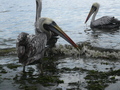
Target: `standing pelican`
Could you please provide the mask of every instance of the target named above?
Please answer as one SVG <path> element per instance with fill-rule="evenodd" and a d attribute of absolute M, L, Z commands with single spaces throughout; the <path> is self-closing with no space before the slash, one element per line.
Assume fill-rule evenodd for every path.
<path fill-rule="evenodd" d="M 23 72 L 25 72 L 25 66 L 31 64 L 38 63 L 42 63 L 41 59 L 43 58 L 44 54 L 45 48 L 49 40 L 54 39 L 53 37 L 58 35 L 65 39 L 67 41 L 76 48 L 78 49 L 78 47 L 66 33 L 64 32 L 63 31 L 52 19 L 48 18 L 40 18 L 41 8 L 41 2 L 40 0 L 36 0 L 36 18 L 35 27 L 36 35 L 30 35 L 27 33 L 23 32 L 18 35 L 17 41 L 16 45 L 18 58 L 19 58 L 19 62 L 23 64 L 24 68 L 23 66 Z"/>
<path fill-rule="evenodd" d="M 40 32 L 39 31 L 40 28 L 38 28 L 39 21 L 38 21 L 41 16 L 42 6 L 42 0 L 36 0 L 36 12 L 35 25 L 35 32 L 37 36 Z M 53 34 L 49 40 L 47 40 L 47 46 L 51 47 L 50 48 L 55 46 L 56 41 L 57 43 L 58 36 L 57 38 L 58 35 L 57 34 Z"/>
<path fill-rule="evenodd" d="M 98 12 L 100 5 L 97 3 L 93 3 L 93 4 L 89 13 L 86 19 L 85 23 L 86 23 L 92 14 L 93 14 L 93 15 L 90 26 L 92 28 L 105 29 L 110 29 L 119 28 L 120 24 L 120 21 L 114 17 L 106 16 L 104 16 L 100 18 L 95 20 L 96 15 Z"/>

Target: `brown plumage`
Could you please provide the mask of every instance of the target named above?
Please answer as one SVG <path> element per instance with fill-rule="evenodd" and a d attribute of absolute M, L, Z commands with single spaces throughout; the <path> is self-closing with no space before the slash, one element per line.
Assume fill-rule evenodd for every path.
<path fill-rule="evenodd" d="M 54 46 L 57 41 L 57 37 L 58 35 L 65 39 L 67 41 L 77 49 L 78 49 L 78 47 L 66 33 L 51 19 L 49 18 L 40 18 L 41 8 L 41 2 L 40 0 L 36 0 L 36 15 L 35 30 L 36 34 L 34 35 L 30 35 L 27 33 L 23 32 L 19 34 L 17 39 L 16 46 L 18 58 L 19 58 L 19 62 L 23 64 L 24 68 L 23 67 L 23 71 L 25 71 L 25 66 L 28 65 L 37 63 L 41 64 L 42 62 L 42 58 L 44 57 L 44 53 L 46 49 L 46 47 L 47 45 L 47 48 L 52 47 Z"/>

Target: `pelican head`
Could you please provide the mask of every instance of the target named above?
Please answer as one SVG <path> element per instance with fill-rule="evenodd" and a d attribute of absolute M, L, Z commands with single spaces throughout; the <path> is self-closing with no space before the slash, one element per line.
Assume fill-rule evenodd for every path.
<path fill-rule="evenodd" d="M 36 26 L 38 26 L 35 28 L 39 31 L 36 32 L 42 32 L 46 33 L 48 39 L 50 39 L 52 35 L 57 35 L 55 36 L 59 35 L 60 36 L 72 45 L 76 48 L 78 49 L 78 47 L 68 35 L 56 24 L 56 22 L 49 18 L 39 18 L 39 19 Z"/>
<path fill-rule="evenodd" d="M 95 15 L 98 11 L 100 6 L 99 3 L 93 3 L 93 4 L 89 13 L 86 19 L 85 23 L 86 23 L 92 14 L 95 13 Z"/>

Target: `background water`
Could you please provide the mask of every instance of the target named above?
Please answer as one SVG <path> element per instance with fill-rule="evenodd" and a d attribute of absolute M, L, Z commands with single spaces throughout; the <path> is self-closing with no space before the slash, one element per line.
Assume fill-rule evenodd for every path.
<path fill-rule="evenodd" d="M 92 4 L 95 2 L 94 0 L 73 0 L 75 1 L 71 0 L 43 0 L 42 17 L 48 17 L 53 19 L 75 42 L 80 42 L 89 41 L 95 45 L 96 46 L 108 48 L 115 48 L 120 49 L 119 45 L 120 43 L 120 34 L 119 30 L 116 32 L 101 32 L 97 33 L 97 38 L 94 37 L 94 34 L 92 34 L 92 30 L 88 31 L 90 32 L 85 32 L 85 30 L 89 28 L 89 26 L 90 22 L 87 23 L 88 28 L 84 23 Z M 32 34 L 34 34 L 34 30 L 35 14 L 36 10 L 35 9 L 35 0 L 23 1 L 25 0 L 14 0 L 10 2 L 9 0 L 2 0 L 0 3 L 0 34 L 0 48 L 13 47 L 15 46 L 15 40 L 20 32 L 24 32 L 22 31 Z M 105 15 L 114 16 L 119 19 L 120 19 L 120 15 L 119 11 L 120 3 L 118 0 L 108 0 L 110 1 L 104 0 L 100 0 L 102 1 L 96 0 L 101 6 L 99 10 L 98 14 L 96 18 L 98 18 Z M 58 42 L 58 43 L 63 44 L 68 43 L 61 38 L 60 38 Z"/>
<path fill-rule="evenodd" d="M 114 49 L 120 49 L 120 30 L 114 31 L 110 31 L 106 32 L 102 31 L 97 31 L 99 32 L 95 33 L 94 34 L 92 30 L 87 31 L 85 31 L 89 29 L 90 19 L 86 26 L 84 23 L 86 18 L 93 3 L 96 2 L 100 3 L 101 6 L 97 15 L 96 18 L 98 18 L 105 15 L 114 16 L 119 19 L 120 19 L 120 11 L 119 6 L 120 8 L 120 4 L 119 0 L 95 0 L 97 1 L 91 0 L 42 0 L 43 4 L 42 13 L 42 17 L 47 17 L 51 18 L 69 35 L 76 43 L 80 42 L 80 43 L 88 41 L 89 42 L 94 46 L 97 47 L 107 48 Z M 32 34 L 34 34 L 34 27 L 36 8 L 35 4 L 35 0 L 11 0 L 13 1 L 7 0 L 1 0 L 0 3 L 0 49 L 4 48 L 8 48 L 15 47 L 16 39 L 19 33 L 22 32 L 26 32 Z M 120 64 L 119 60 L 115 61 L 97 59 L 93 59 L 83 58 L 82 57 L 78 59 L 69 58 L 59 59 L 58 61 L 59 63 L 57 67 L 58 68 L 60 69 L 65 67 L 71 69 L 75 67 L 82 68 L 89 70 L 108 71 L 112 68 L 118 70 L 116 69 L 120 69 Z M 66 90 L 66 88 L 70 88 L 73 86 L 69 86 L 68 83 L 73 82 L 79 82 L 77 81 L 85 82 L 84 75 L 85 77 L 86 73 L 71 71 L 73 72 L 62 73 L 58 73 L 62 76 L 59 79 L 64 80 L 64 84 L 57 85 L 56 87 L 59 87 L 63 89 L 61 90 Z M 18 58 L 15 56 L 3 56 L 1 57 L 0 58 L 0 64 L 18 63 Z M 115 84 L 113 84 L 105 90 L 116 90 L 120 88 L 119 85 L 120 81 Z M 61 38 L 60 37 L 57 43 L 58 44 L 68 44 L 66 41 Z M 1 89 L 5 89 L 4 85 L 7 83 L 5 82 L 1 84 L 0 85 Z M 13 75 L 19 72 L 13 70 L 8 74 L 12 73 L 11 77 Z M 15 88 L 13 84 L 13 86 L 8 85 L 8 87 Z M 81 87 L 85 86 L 84 82 L 82 85 L 81 83 Z M 104 64 L 101 65 L 101 63 L 108 63 L 108 65 Z M 10 76 L 6 74 L 6 78 Z M 117 89 L 112 89 L 116 87 L 117 85 Z M 18 69 L 21 71 L 22 69 L 23 68 Z M 85 90 L 85 88 L 83 89 L 81 90 Z"/>

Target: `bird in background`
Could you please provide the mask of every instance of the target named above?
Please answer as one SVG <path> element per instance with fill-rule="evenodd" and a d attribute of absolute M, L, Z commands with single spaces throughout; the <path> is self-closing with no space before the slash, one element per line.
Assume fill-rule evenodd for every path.
<path fill-rule="evenodd" d="M 56 22 L 49 18 L 43 17 L 41 17 L 42 4 L 41 0 L 36 0 L 36 13 L 35 30 L 35 35 L 29 35 L 29 34 L 25 32 L 21 32 L 18 36 L 16 44 L 17 53 L 18 59 L 19 57 L 19 62 L 23 64 L 23 72 L 25 72 L 25 67 L 26 65 L 37 64 L 41 64 L 42 66 L 42 58 L 44 57 L 44 53 L 46 49 L 46 45 L 48 47 L 52 45 L 53 46 L 57 42 L 56 37 L 59 35 L 60 36 L 73 46 L 77 49 L 78 49 L 78 47 L 70 37 L 56 24 Z"/>
<path fill-rule="evenodd" d="M 119 28 L 120 26 L 120 20 L 117 19 L 117 18 L 110 16 L 104 16 L 95 20 L 95 18 L 98 12 L 100 5 L 99 3 L 93 3 L 93 5 L 92 5 L 89 13 L 85 21 L 85 23 L 88 21 L 92 14 L 93 14 L 92 19 L 90 25 L 90 26 L 93 30 L 94 28 L 99 29 L 110 29 Z"/>

